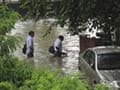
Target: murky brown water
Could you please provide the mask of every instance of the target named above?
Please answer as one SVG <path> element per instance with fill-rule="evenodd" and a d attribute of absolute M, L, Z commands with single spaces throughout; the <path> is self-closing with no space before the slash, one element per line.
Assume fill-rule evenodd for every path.
<path fill-rule="evenodd" d="M 74 72 L 78 71 L 78 65 L 79 47 L 79 39 L 77 35 L 76 36 L 72 36 L 68 34 L 67 33 L 66 28 L 62 28 L 58 26 L 53 26 L 50 28 L 50 24 L 51 26 L 54 21 L 54 19 L 45 20 L 39 20 L 39 21 L 35 23 L 34 21 L 30 20 L 29 20 L 25 22 L 18 21 L 15 26 L 15 30 L 14 28 L 12 31 L 13 36 L 15 34 L 20 36 L 23 40 L 23 43 L 22 41 L 21 46 L 23 46 L 26 37 L 29 31 L 31 30 L 35 31 L 35 35 L 34 39 L 35 45 L 35 52 L 34 57 L 31 61 L 32 64 L 30 65 L 34 65 L 36 67 L 42 66 L 49 67 L 49 68 L 54 70 L 55 69 L 59 69 L 63 71 L 65 73 L 73 74 Z M 51 55 L 48 51 L 49 46 L 52 45 L 52 44 L 57 37 L 59 35 L 64 35 L 65 39 L 63 42 L 63 51 L 67 52 L 67 56 L 66 57 L 56 58 Z M 18 48 L 15 53 L 16 56 L 21 59 L 26 59 L 26 56 L 22 54 L 22 49 L 20 48 Z M 48 35 L 45 37 L 42 36 L 47 32 L 45 31 L 52 28 L 52 32 Z"/>

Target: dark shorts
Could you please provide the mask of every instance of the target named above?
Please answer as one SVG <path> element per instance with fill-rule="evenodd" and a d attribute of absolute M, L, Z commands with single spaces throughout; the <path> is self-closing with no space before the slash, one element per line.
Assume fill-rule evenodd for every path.
<path fill-rule="evenodd" d="M 26 55 L 28 56 L 26 57 L 30 58 L 34 57 L 33 53 L 32 52 Z"/>
<path fill-rule="evenodd" d="M 34 56 L 33 52 L 34 54 L 34 49 L 31 49 L 31 53 L 30 51 L 27 55 L 28 59 L 29 58 L 35 57 Z"/>
<path fill-rule="evenodd" d="M 56 51 L 58 52 L 54 52 L 54 56 L 57 57 L 61 57 L 61 53 L 62 55 L 61 51 Z"/>

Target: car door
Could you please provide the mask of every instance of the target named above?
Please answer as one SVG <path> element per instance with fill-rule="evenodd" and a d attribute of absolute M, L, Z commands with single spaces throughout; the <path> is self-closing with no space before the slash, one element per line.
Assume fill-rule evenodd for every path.
<path fill-rule="evenodd" d="M 80 60 L 81 58 L 80 62 L 81 68 L 86 74 L 89 78 L 89 80 L 92 82 L 90 83 L 94 83 L 98 82 L 98 76 L 95 70 L 95 54 L 92 50 L 88 50 L 81 56 Z"/>

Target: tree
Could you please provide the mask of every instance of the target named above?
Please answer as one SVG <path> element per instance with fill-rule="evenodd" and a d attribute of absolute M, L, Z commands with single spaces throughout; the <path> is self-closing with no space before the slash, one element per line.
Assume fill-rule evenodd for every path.
<path fill-rule="evenodd" d="M 46 15 L 48 5 L 47 4 L 47 0 L 21 0 L 22 5 L 20 6 L 24 9 L 28 11 L 27 12 L 25 18 L 33 19 L 33 17 L 35 21 L 36 19 L 36 21 L 40 19 L 39 18 L 47 16 Z"/>
<path fill-rule="evenodd" d="M 111 43 L 111 33 L 115 28 L 119 28 L 120 18 L 119 11 L 120 13 L 120 1 L 118 0 L 62 0 L 61 9 L 59 15 L 62 20 L 61 20 L 63 25 L 67 19 L 69 22 L 69 26 L 72 26 L 74 30 L 73 31 L 77 29 L 81 22 L 82 23 L 87 22 L 88 19 L 92 19 L 96 18 L 93 22 L 93 26 L 95 27 L 96 25 L 100 25 L 101 28 L 102 26 L 105 33 L 108 37 L 107 38 Z"/>
<path fill-rule="evenodd" d="M 9 9 L 6 5 L 1 5 L 0 8 L 0 56 L 6 56 L 11 55 L 18 45 L 19 43 L 19 39 L 14 36 L 9 35 L 8 33 L 10 33 L 10 32 L 14 26 L 16 22 L 17 18 L 18 20 L 19 14 L 18 13 L 14 11 Z"/>
<path fill-rule="evenodd" d="M 20 43 L 20 38 L 19 38 L 15 36 L 10 35 L 10 33 L 16 22 L 20 16 L 18 13 L 10 9 L 5 5 L 7 4 L 4 4 L 0 6 L 0 71 L 1 69 L 0 74 L 0 89 L 9 90 L 17 90 L 13 88 L 15 87 L 13 86 L 19 86 L 23 85 L 23 83 L 26 79 L 31 78 L 31 69 L 28 65 L 23 62 L 18 61 L 18 59 L 13 56 L 13 52 L 17 49 L 16 48 Z"/>
<path fill-rule="evenodd" d="M 111 43 L 111 32 L 116 29 L 119 28 L 120 20 L 120 13 L 119 15 L 120 9 L 120 1 L 118 0 L 59 0 L 60 4 L 56 4 L 58 5 L 57 8 L 55 3 L 54 6 L 54 11 L 58 14 L 55 14 L 58 19 L 59 19 L 59 22 L 63 27 L 66 23 L 69 26 L 71 31 L 75 32 L 79 32 L 79 26 L 84 23 L 88 21 L 88 19 L 94 19 L 93 22 L 93 27 L 99 26 L 102 27 L 107 37 L 106 37 Z M 48 1 L 52 1 L 50 0 L 46 0 L 44 1 L 40 0 L 34 1 L 36 0 L 26 0 L 23 5 L 27 10 L 28 8 L 28 12 L 27 14 L 28 16 L 32 16 L 32 18 L 37 18 L 37 21 L 40 16 L 47 15 L 45 14 L 50 11 L 47 10 L 47 6 L 51 7 L 47 3 Z M 43 3 L 45 4 L 44 9 L 43 7 Z M 35 4 L 30 4 L 30 3 L 34 3 Z M 44 11 L 44 14 L 39 14 L 42 13 L 43 13 Z M 42 6 L 42 9 L 41 7 Z"/>

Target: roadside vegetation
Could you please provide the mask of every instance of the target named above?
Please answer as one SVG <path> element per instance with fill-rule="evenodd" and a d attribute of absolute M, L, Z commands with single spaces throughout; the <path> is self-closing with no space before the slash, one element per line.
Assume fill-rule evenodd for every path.
<path fill-rule="evenodd" d="M 86 80 L 84 79 L 78 79 L 80 78 L 80 74 L 76 73 L 76 74 L 72 76 L 70 75 L 63 75 L 59 72 L 61 71 L 52 71 L 46 68 L 43 68 L 35 69 L 30 66 L 29 65 L 27 62 L 18 60 L 19 59 L 15 58 L 11 57 L 13 58 L 1 58 L 0 61 L 0 71 L 1 69 L 0 78 L 0 90 L 90 90 L 90 86 Z M 104 86 L 100 84 L 101 85 L 97 85 L 94 90 L 107 90 Z"/>

